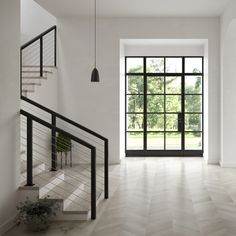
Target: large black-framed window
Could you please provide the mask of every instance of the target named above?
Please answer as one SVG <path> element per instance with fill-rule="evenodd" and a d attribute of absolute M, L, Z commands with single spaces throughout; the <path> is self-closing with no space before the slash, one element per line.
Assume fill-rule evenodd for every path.
<path fill-rule="evenodd" d="M 204 136 L 203 129 L 204 111 L 203 107 L 204 62 L 204 58 L 199 56 L 169 56 L 161 57 L 127 56 L 125 59 L 126 94 L 125 95 L 125 124 L 126 156 L 203 156 L 203 140 Z"/>

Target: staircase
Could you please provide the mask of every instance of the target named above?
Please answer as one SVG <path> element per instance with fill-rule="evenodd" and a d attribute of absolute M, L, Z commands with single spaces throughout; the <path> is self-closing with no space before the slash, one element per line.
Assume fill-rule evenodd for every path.
<path fill-rule="evenodd" d="M 108 199 L 108 139 L 84 126 L 56 112 L 31 99 L 31 95 L 37 92 L 39 86 L 43 87 L 46 80 L 50 80 L 57 70 L 56 59 L 56 40 L 57 30 L 55 25 L 21 47 L 21 151 L 21 162 L 20 197 L 22 202 L 26 196 L 34 199 L 48 197 L 56 201 L 60 204 L 60 209 L 55 219 L 60 220 L 79 220 L 96 219 L 96 209 L 97 205 L 102 198 Z M 59 149 L 59 134 L 64 136 L 70 141 L 70 149 L 64 152 Z M 67 144 L 62 140 L 60 145 L 66 147 Z"/>
<path fill-rule="evenodd" d="M 49 76 L 53 74 L 56 69 L 56 67 L 50 66 L 44 66 L 43 69 L 43 74 L 44 75 L 40 76 L 40 66 L 33 65 L 29 66 L 25 65 L 26 66 L 22 66 L 22 95 L 26 97 L 30 93 L 34 93 L 37 88 L 37 86 L 42 86 L 43 82 L 48 79 Z"/>

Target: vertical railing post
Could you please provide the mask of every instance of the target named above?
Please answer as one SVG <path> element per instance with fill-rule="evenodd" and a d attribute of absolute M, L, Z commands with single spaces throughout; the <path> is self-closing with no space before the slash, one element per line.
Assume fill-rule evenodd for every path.
<path fill-rule="evenodd" d="M 52 121 L 51 123 L 53 127 L 51 133 L 51 171 L 56 171 L 57 169 L 57 159 L 56 142 L 56 129 L 55 131 L 56 123 L 56 117 L 53 113 L 52 116 Z"/>
<path fill-rule="evenodd" d="M 57 29 L 55 26 L 54 33 L 54 65 L 56 68 L 57 64 Z"/>
<path fill-rule="evenodd" d="M 43 77 L 43 37 L 40 37 L 40 77 Z"/>
<path fill-rule="evenodd" d="M 105 176 L 104 181 L 104 187 L 105 199 L 108 199 L 109 197 L 109 161 L 108 157 L 109 155 L 109 151 L 108 147 L 109 149 L 108 139 L 106 139 L 104 144 L 104 178 Z"/>
<path fill-rule="evenodd" d="M 33 183 L 33 122 L 31 117 L 27 117 L 27 181 L 26 186 L 31 186 L 35 185 Z"/>
<path fill-rule="evenodd" d="M 23 61 L 22 56 L 22 50 L 20 50 L 20 98 L 22 95 L 22 75 L 23 71 L 22 73 L 23 69 L 22 66 L 23 64 L 22 59 Z"/>
<path fill-rule="evenodd" d="M 91 218 L 92 220 L 96 219 L 96 149 L 95 147 L 91 149 Z"/>

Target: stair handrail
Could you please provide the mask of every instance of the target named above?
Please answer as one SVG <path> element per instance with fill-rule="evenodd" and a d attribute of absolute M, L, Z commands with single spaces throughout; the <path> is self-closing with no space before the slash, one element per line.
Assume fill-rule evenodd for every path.
<path fill-rule="evenodd" d="M 109 197 L 109 140 L 101 135 L 90 129 L 56 112 L 32 100 L 22 95 L 21 98 L 22 100 L 27 102 L 32 105 L 52 115 L 52 125 L 56 125 L 56 118 L 58 118 L 92 135 L 104 141 L 104 191 L 105 199 L 108 199 Z M 56 159 L 56 156 L 52 157 L 52 160 Z M 55 149 L 55 145 L 53 144 L 52 148 Z M 55 154 L 55 152 L 52 152 L 52 155 L 56 155 Z M 55 134 L 51 136 L 53 136 L 53 138 L 55 138 Z"/>
<path fill-rule="evenodd" d="M 43 37 L 52 31 L 54 31 L 54 65 L 52 66 L 56 67 L 57 65 L 57 27 L 58 26 L 54 25 L 42 33 L 38 35 L 31 40 L 22 45 L 20 49 L 20 77 L 21 79 L 20 84 L 21 96 L 22 94 L 22 79 L 23 55 L 23 50 L 37 41 L 39 41 L 40 44 L 39 49 L 39 59 L 40 63 L 39 68 L 40 77 L 43 77 L 43 41 Z"/>
<path fill-rule="evenodd" d="M 69 138 L 91 150 L 91 217 L 92 219 L 96 219 L 96 147 L 79 138 L 68 132 L 41 119 L 22 109 L 21 109 L 19 113 L 27 118 L 27 181 L 26 186 L 33 186 L 33 132 L 33 121 L 38 123 L 48 128 L 53 131 L 62 133 L 69 137 Z"/>
<path fill-rule="evenodd" d="M 82 130 L 103 141 L 104 143 L 104 191 L 105 199 L 109 198 L 109 163 L 109 142 L 107 138 L 88 128 L 52 110 L 26 97 L 22 95 L 22 62 L 23 60 L 22 55 L 23 57 L 22 51 L 35 42 L 39 40 L 40 42 L 40 76 L 43 76 L 43 37 L 52 31 L 54 31 L 54 65 L 56 68 L 57 64 L 57 27 L 58 26 L 54 25 L 28 42 L 21 46 L 20 54 L 21 74 L 21 99 L 30 104 L 50 114 L 51 114 L 51 125 L 56 128 L 56 119 L 58 118 Z M 55 148 L 56 148 L 55 141 L 56 132 L 55 129 L 52 129 L 52 169 L 54 169 L 54 164 L 56 159 Z"/>
<path fill-rule="evenodd" d="M 55 25 L 51 27 L 40 34 L 36 36 L 32 39 L 29 41 L 25 43 L 21 46 L 21 50 L 25 49 L 27 47 L 35 42 L 50 32 L 54 30 L 56 30 L 57 26 Z"/>
<path fill-rule="evenodd" d="M 80 129 L 100 139 L 104 141 L 108 140 L 108 139 L 94 131 L 66 117 L 58 113 L 53 110 L 42 105 L 24 96 L 21 96 L 21 99 L 33 105 L 46 112 L 52 114 L 50 115 L 54 115 L 58 118 L 65 121 L 65 122 L 69 123 L 74 126 L 75 126 Z"/>

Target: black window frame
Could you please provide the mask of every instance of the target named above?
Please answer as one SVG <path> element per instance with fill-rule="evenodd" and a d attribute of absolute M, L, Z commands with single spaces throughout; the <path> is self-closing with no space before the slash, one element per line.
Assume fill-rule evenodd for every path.
<path fill-rule="evenodd" d="M 125 56 L 125 152 L 127 157 L 138 156 L 189 156 L 202 157 L 204 153 L 204 56 Z M 174 133 L 174 131 L 166 131 L 166 126 L 163 131 L 156 131 L 160 133 L 164 133 L 164 150 L 147 150 L 147 136 L 148 132 L 155 133 L 155 131 L 147 131 L 147 114 L 163 114 L 157 112 L 151 113 L 147 112 L 147 95 L 164 95 L 164 106 L 166 106 L 166 101 L 166 96 L 175 94 L 170 94 L 166 93 L 166 88 L 164 88 L 163 94 L 147 94 L 147 77 L 153 77 L 155 76 L 164 77 L 164 87 L 167 86 L 165 82 L 166 78 L 171 76 L 176 77 L 181 77 L 181 94 L 176 94 L 177 95 L 181 95 L 181 107 L 182 119 L 183 125 L 181 133 L 181 150 L 166 150 L 166 133 L 170 132 Z M 127 112 L 127 96 L 130 95 L 127 88 L 128 76 L 139 76 L 143 76 L 143 90 L 144 90 L 142 95 L 144 98 L 143 112 L 138 113 L 136 112 Z M 141 131 L 143 134 L 143 149 L 139 150 L 131 149 L 127 149 L 127 134 L 130 132 L 140 132 L 138 131 L 127 131 L 127 114 L 142 114 L 144 123 L 143 131 Z M 202 89 L 201 93 L 193 93 L 185 94 L 185 76 L 201 76 L 202 79 L 201 84 Z M 201 123 L 201 131 L 185 131 L 185 114 L 199 114 L 202 116 Z M 201 134 L 202 140 L 202 149 L 191 150 L 185 149 L 185 133 L 197 133 Z M 202 106 L 200 112 L 185 112 L 185 95 L 193 95 L 192 96 L 196 95 L 201 96 L 201 102 Z M 150 73 L 146 71 L 147 58 L 164 58 L 164 73 Z M 185 73 L 185 58 L 202 58 L 202 73 Z M 127 73 L 127 58 L 143 58 L 143 73 Z M 182 73 L 166 73 L 166 58 L 182 58 Z M 172 114 L 172 112 L 166 112 L 166 107 L 163 113 L 164 117 L 164 127 L 166 124 L 166 114 Z M 173 114 L 177 114 L 174 111 Z"/>

